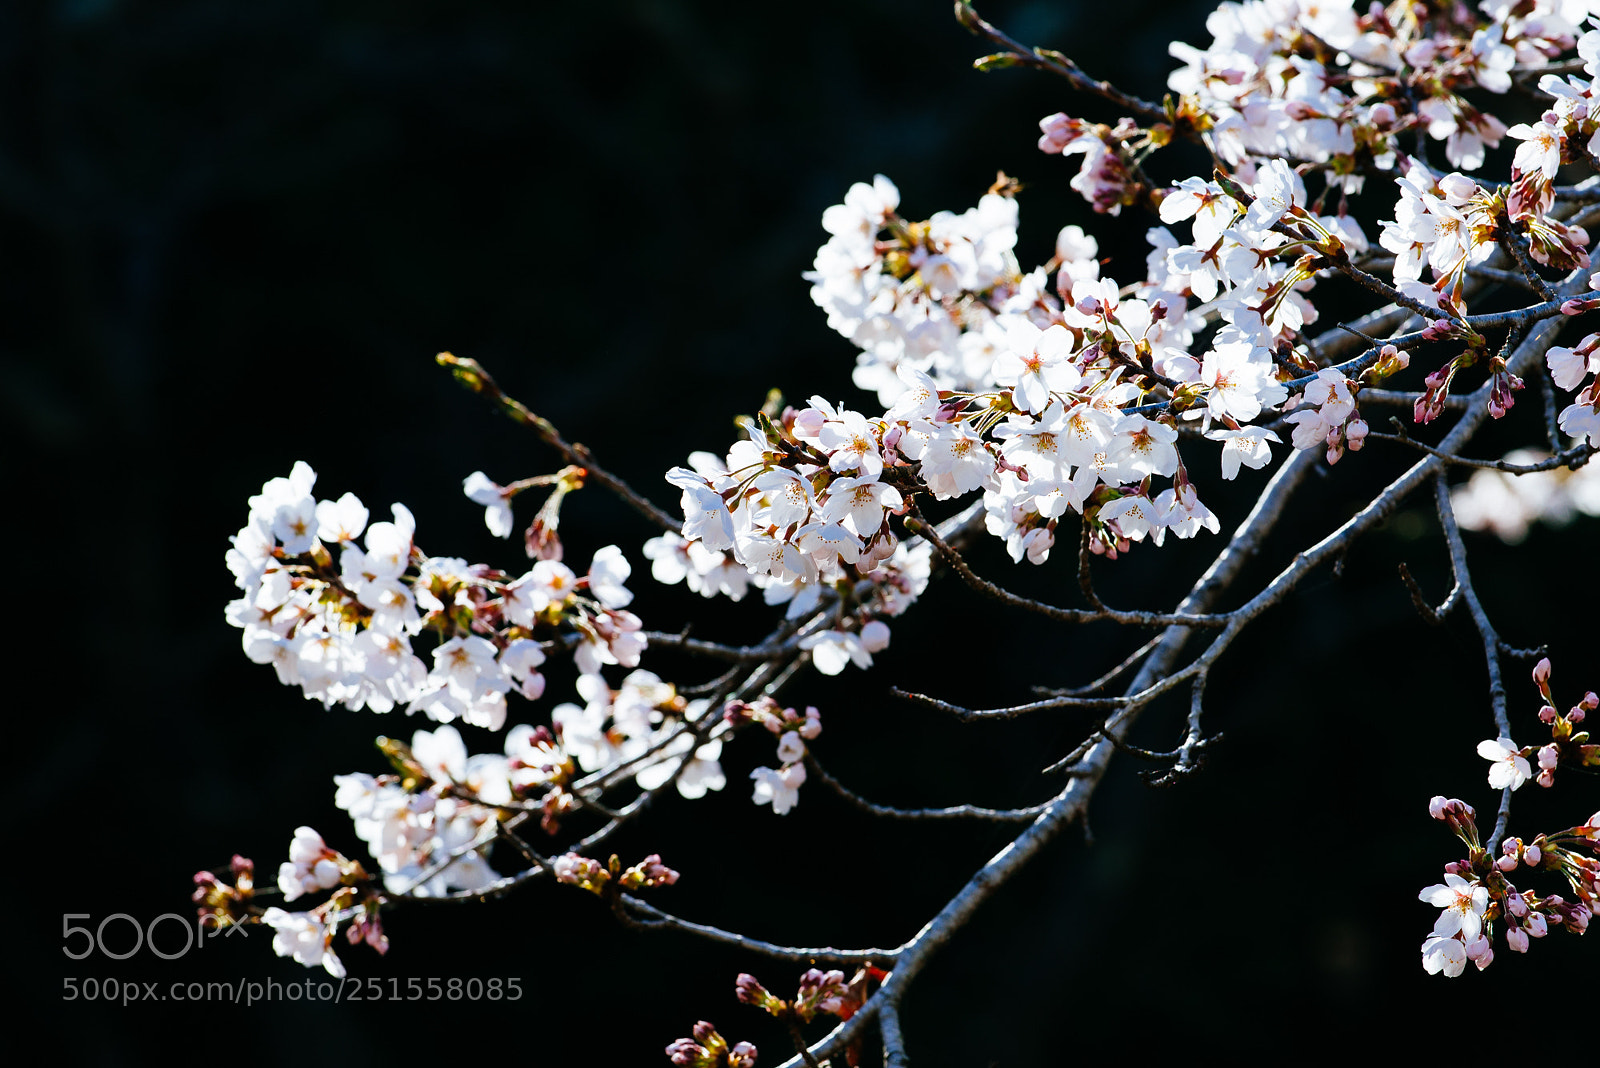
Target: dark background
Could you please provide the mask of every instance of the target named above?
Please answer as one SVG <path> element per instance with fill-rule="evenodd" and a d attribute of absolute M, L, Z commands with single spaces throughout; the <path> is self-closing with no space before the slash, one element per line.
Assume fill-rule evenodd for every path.
<path fill-rule="evenodd" d="M 556 469 L 553 455 L 452 384 L 431 358 L 442 348 L 481 360 L 506 387 L 661 502 L 675 503 L 659 475 L 694 447 L 721 451 L 770 386 L 872 406 L 848 381 L 853 349 L 827 329 L 799 277 L 822 239 L 820 211 L 879 170 L 899 183 L 907 216 L 969 207 L 1001 168 L 1023 180 L 1021 261 L 1041 263 L 1065 222 L 1093 228 L 1119 279 L 1142 273 L 1144 217 L 1096 221 L 1066 184 L 1076 165 L 1037 153 L 1037 119 L 1056 110 L 1113 119 L 1038 72 L 971 73 L 982 47 L 932 0 L 728 6 L 704 3 L 276 2 L 66 0 L 0 6 L 0 321 L 13 625 L 12 907 L 27 929 L 18 978 L 63 1062 L 121 1064 L 199 1057 L 251 1062 L 479 1054 L 561 1064 L 665 1064 L 658 1050 L 704 1017 L 782 1061 L 785 1037 L 731 994 L 740 969 L 788 994 L 798 971 L 668 934 L 622 931 L 592 898 L 540 884 L 491 905 L 394 912 L 389 957 L 345 949 L 353 976 L 520 978 L 527 996 L 513 1004 L 111 1006 L 57 1001 L 63 977 L 150 981 L 324 977 L 273 956 L 265 932 L 179 958 L 62 958 L 59 914 L 188 914 L 189 874 L 246 853 L 268 883 L 299 823 L 359 854 L 329 777 L 382 766 L 370 738 L 432 726 L 308 704 L 244 658 L 221 610 L 234 591 L 222 555 L 260 483 L 307 459 L 326 498 L 354 490 L 376 514 L 405 501 L 428 551 L 518 568 L 517 546 L 490 539 L 459 481 L 479 467 L 501 482 Z M 1464 999 L 1513 997 L 1592 975 L 1594 949 L 1563 933 L 1454 982 L 1422 973 L 1417 949 L 1436 915 L 1415 897 L 1457 852 L 1425 806 L 1435 792 L 1494 807 L 1474 745 L 1492 732 L 1476 635 L 1463 617 L 1431 629 L 1413 614 L 1394 568 L 1405 559 L 1436 598 L 1450 584 L 1433 517 L 1421 505 L 1398 516 L 1239 640 L 1209 686 L 1209 725 L 1228 734 L 1205 773 L 1173 791 L 1151 791 L 1120 761 L 1091 807 L 1092 846 L 1074 829 L 983 910 L 914 985 L 904 1023 L 918 1065 L 1035 1065 L 1118 1050 L 1259 1053 L 1311 1036 L 1328 1048 L 1443 1017 Z M 983 705 L 1026 700 L 1028 686 L 1084 683 L 1138 644 L 1139 635 L 1047 628 L 937 581 L 869 675 L 800 676 L 786 697 L 823 708 L 819 758 L 858 790 L 891 804 L 1031 803 L 1059 788 L 1036 774 L 1090 726 L 1081 714 L 968 728 L 892 701 L 893 683 Z M 912 933 L 1008 836 L 1003 830 L 875 824 L 809 784 L 787 818 L 750 805 L 747 774 L 772 755 L 759 740 L 727 751 L 728 790 L 693 805 L 673 798 L 614 844 L 625 859 L 660 850 L 684 878 L 657 900 L 680 913 L 782 942 L 893 945 Z M 1595 685 L 1591 615 L 1563 588 L 1563 565 L 1593 543 L 1592 520 L 1511 548 L 1469 535 L 1481 593 L 1512 643 L 1551 643 L 1563 704 Z M 1058 47 L 1141 95 L 1160 97 L 1173 37 L 1203 43 L 1204 5 L 1004 3 L 985 11 L 1020 38 Z M 647 582 L 638 546 L 653 532 L 599 492 L 571 498 L 562 528 L 575 566 L 612 541 L 629 553 L 646 625 L 748 641 L 774 618 L 757 603 L 727 609 Z M 1333 527 L 1411 458 L 1374 448 L 1313 480 L 1256 580 Z M 1207 537 L 1099 568 L 1114 604 L 1168 605 L 1222 543 Z M 1593 781 L 1570 776 L 1553 795 L 1519 794 L 1513 831 L 1556 830 L 1593 810 Z M 1019 570 L 988 544 L 974 558 L 1008 585 L 1070 600 L 1071 558 Z M 1202 494 L 1231 528 L 1266 475 L 1226 485 L 1196 463 Z M 1137 740 L 1164 749 L 1179 737 L 1184 701 L 1147 712 Z M 1507 664 L 1518 740 L 1537 737 L 1525 664 Z M 1536 434 L 1536 403 L 1520 407 L 1483 452 Z M 653 653 L 645 665 L 689 683 L 705 668 Z M 571 687 L 555 672 L 549 699 L 512 714 L 539 723 Z M 499 750 L 499 737 L 466 730 L 471 748 Z M 121 920 L 106 928 L 115 949 L 132 939 Z"/>

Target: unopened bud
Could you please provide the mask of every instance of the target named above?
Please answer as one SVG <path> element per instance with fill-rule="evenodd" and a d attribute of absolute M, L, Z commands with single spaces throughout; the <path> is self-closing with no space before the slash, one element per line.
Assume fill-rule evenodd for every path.
<path fill-rule="evenodd" d="M 1358 416 L 1350 421 L 1345 430 L 1345 435 L 1348 446 L 1351 451 L 1358 451 L 1363 447 L 1365 438 L 1369 431 L 1369 425 Z"/>
<path fill-rule="evenodd" d="M 736 997 L 740 1002 L 752 1005 L 775 1016 L 779 1015 L 787 1009 L 787 1004 L 773 995 L 750 973 L 740 973 L 736 980 Z"/>

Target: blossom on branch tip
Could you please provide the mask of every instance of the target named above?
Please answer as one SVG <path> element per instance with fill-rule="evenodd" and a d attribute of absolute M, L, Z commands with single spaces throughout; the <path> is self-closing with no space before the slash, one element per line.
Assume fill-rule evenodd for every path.
<path fill-rule="evenodd" d="M 1495 789 L 1517 789 L 1532 777 L 1531 767 L 1519 748 L 1511 739 L 1503 737 L 1497 740 L 1486 740 L 1478 744 L 1477 751 L 1479 756 L 1492 762 L 1488 777 L 1488 784 Z"/>
<path fill-rule="evenodd" d="M 515 491 L 494 483 L 481 471 L 474 471 L 463 481 L 463 492 L 472 502 L 485 506 L 485 523 L 492 535 L 501 538 L 509 538 L 514 528 L 514 522 L 510 499 Z"/>
<path fill-rule="evenodd" d="M 321 965 L 333 977 L 344 978 L 346 970 L 332 947 L 334 928 L 317 918 L 314 913 L 291 913 L 273 906 L 263 913 L 261 922 L 274 929 L 273 950 L 279 957 L 291 957 L 297 962 L 307 967 Z"/>
<path fill-rule="evenodd" d="M 798 801 L 799 788 L 806 781 L 806 770 L 804 764 L 792 764 L 779 769 L 760 767 L 753 770 L 750 777 L 754 780 L 753 801 L 757 805 L 770 803 L 775 814 L 783 815 L 790 811 Z"/>

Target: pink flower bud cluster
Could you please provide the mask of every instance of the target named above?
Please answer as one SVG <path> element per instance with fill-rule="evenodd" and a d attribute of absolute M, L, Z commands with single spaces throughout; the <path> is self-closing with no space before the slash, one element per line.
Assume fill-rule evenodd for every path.
<path fill-rule="evenodd" d="M 803 762 L 806 752 L 805 742 L 816 738 L 821 732 L 820 714 L 815 707 L 807 707 L 802 714 L 791 708 L 780 708 L 772 698 L 763 697 L 752 703 L 732 701 L 725 707 L 725 719 L 734 727 L 753 721 L 779 737 L 777 753 L 781 766 L 777 769 L 762 767 L 752 770 L 751 777 L 755 782 L 753 799 L 756 804 L 771 804 L 775 814 L 784 815 L 797 804 L 799 787 L 806 781 L 806 770 Z"/>
<path fill-rule="evenodd" d="M 758 1052 L 755 1046 L 748 1042 L 739 1042 L 730 1047 L 711 1022 L 699 1021 L 692 1030 L 692 1038 L 679 1038 L 666 1047 L 666 1055 L 672 1064 L 684 1068 L 755 1068 Z"/>
<path fill-rule="evenodd" d="M 1431 974 L 1461 975 L 1469 959 L 1482 969 L 1494 959 L 1490 938 L 1496 924 L 1504 924 L 1506 943 L 1516 953 L 1526 952 L 1532 939 L 1544 937 L 1552 923 L 1579 935 L 1585 932 L 1596 907 L 1600 907 L 1600 812 L 1582 824 L 1553 834 L 1541 834 L 1528 841 L 1510 836 L 1500 843 L 1500 856 L 1492 858 L 1480 845 L 1473 810 L 1462 801 L 1436 796 L 1429 803 L 1430 816 L 1447 823 L 1469 848 L 1468 858 L 1445 865 L 1445 881 L 1421 891 L 1420 899 L 1443 910 L 1422 950 L 1424 968 Z M 1551 703 L 1551 664 L 1546 657 L 1533 668 L 1532 679 L 1544 702 L 1538 718 L 1551 727 L 1554 741 L 1538 750 L 1539 783 L 1552 786 L 1554 769 L 1569 752 L 1576 760 L 1600 764 L 1600 747 L 1582 744 L 1588 735 L 1572 731 L 1600 701 L 1592 692 L 1563 717 Z M 1533 775 L 1527 758 L 1533 748 L 1519 748 L 1508 738 L 1480 743 L 1479 754 L 1492 761 L 1488 784 L 1498 789 L 1517 789 Z M 1562 874 L 1576 899 L 1572 902 L 1555 893 L 1541 898 L 1536 892 L 1519 890 L 1508 877 L 1520 870 Z"/>
<path fill-rule="evenodd" d="M 752 974 L 742 973 L 736 979 L 735 995 L 741 1002 L 755 1006 L 780 1019 L 793 1019 L 809 1024 L 818 1014 L 830 1014 L 847 1018 L 854 1006 L 849 982 L 842 971 L 810 968 L 801 975 L 795 997 L 787 1001 L 774 996 Z"/>

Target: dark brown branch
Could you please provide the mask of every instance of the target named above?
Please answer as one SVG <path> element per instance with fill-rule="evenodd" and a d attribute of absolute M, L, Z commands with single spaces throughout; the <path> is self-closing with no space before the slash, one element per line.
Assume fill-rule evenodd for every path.
<path fill-rule="evenodd" d="M 1397 419 L 1391 422 L 1397 427 L 1398 433 L 1390 434 L 1372 431 L 1367 434 L 1368 440 L 1379 440 L 1400 443 L 1437 458 L 1448 464 L 1473 468 L 1495 470 L 1519 475 L 1562 468 L 1575 469 L 1585 465 L 1598 449 L 1586 442 L 1544 460 L 1527 464 L 1517 464 L 1502 460 L 1485 460 L 1463 457 L 1442 451 L 1411 438 Z"/>
<path fill-rule="evenodd" d="M 1466 551 L 1453 511 L 1448 480 L 1441 469 L 1435 476 L 1435 500 L 1453 570 L 1469 612 L 1479 632 L 1486 660 L 1491 709 L 1499 738 L 1510 738 L 1511 734 L 1507 712 L 1507 702 L 1499 661 L 1501 641 L 1480 602 L 1473 586 L 1466 559 Z M 1509 814 L 1509 787 L 1503 798 L 1496 828 L 1488 841 L 1492 845 L 1502 839 Z"/>
<path fill-rule="evenodd" d="M 1046 70 L 1066 78 L 1077 90 L 1104 98 L 1122 109 L 1125 114 L 1153 122 L 1166 123 L 1168 119 L 1166 109 L 1160 105 L 1135 97 L 1120 90 L 1107 81 L 1094 79 L 1085 74 L 1074 61 L 1058 52 L 1046 49 L 1029 47 L 1017 41 L 982 18 L 967 0 L 957 0 L 954 11 L 959 22 L 975 35 L 986 38 L 1005 50 L 1007 60 L 1015 64 Z"/>
<path fill-rule="evenodd" d="M 966 805 L 934 809 L 903 809 L 873 803 L 851 791 L 829 773 L 808 753 L 805 758 L 806 767 L 817 779 L 855 807 L 876 816 L 913 820 L 974 819 L 996 822 L 1030 822 L 1048 807 L 1049 802 L 1020 809 L 998 810 Z"/>
<path fill-rule="evenodd" d="M 1413 605 L 1426 622 L 1434 626 L 1442 625 L 1443 617 L 1455 606 L 1461 590 L 1459 581 L 1454 584 L 1452 589 L 1443 602 L 1436 608 L 1432 607 L 1404 561 L 1398 565 L 1400 576 L 1408 591 Z"/>
<path fill-rule="evenodd" d="M 1123 611 L 1106 608 L 1088 610 L 1063 608 L 1014 594 L 975 574 L 958 552 L 942 540 L 929 523 L 909 515 L 903 520 L 908 530 L 927 539 L 958 575 L 971 587 L 1003 603 L 1063 622 L 1080 623 L 1103 621 L 1142 626 L 1164 626 L 1176 624 L 1207 627 L 1225 625 L 1229 617 L 1225 615 L 1196 615 L 1135 611 Z"/>
<path fill-rule="evenodd" d="M 1092 693 L 1113 681 L 1134 666 L 1160 642 L 1159 635 L 1150 639 L 1117 665 L 1098 678 L 1091 682 L 1078 687 L 1062 688 L 1034 687 L 1034 692 L 1046 696 L 1080 696 Z"/>
<path fill-rule="evenodd" d="M 805 948 L 769 943 L 716 927 L 695 923 L 666 912 L 632 895 L 620 893 L 616 895 L 617 915 L 627 925 L 639 928 L 670 928 L 693 934 L 708 940 L 780 960 L 813 963 L 819 961 L 863 964 L 868 963 L 889 964 L 899 956 L 899 949 L 839 949 L 831 947 Z"/>

